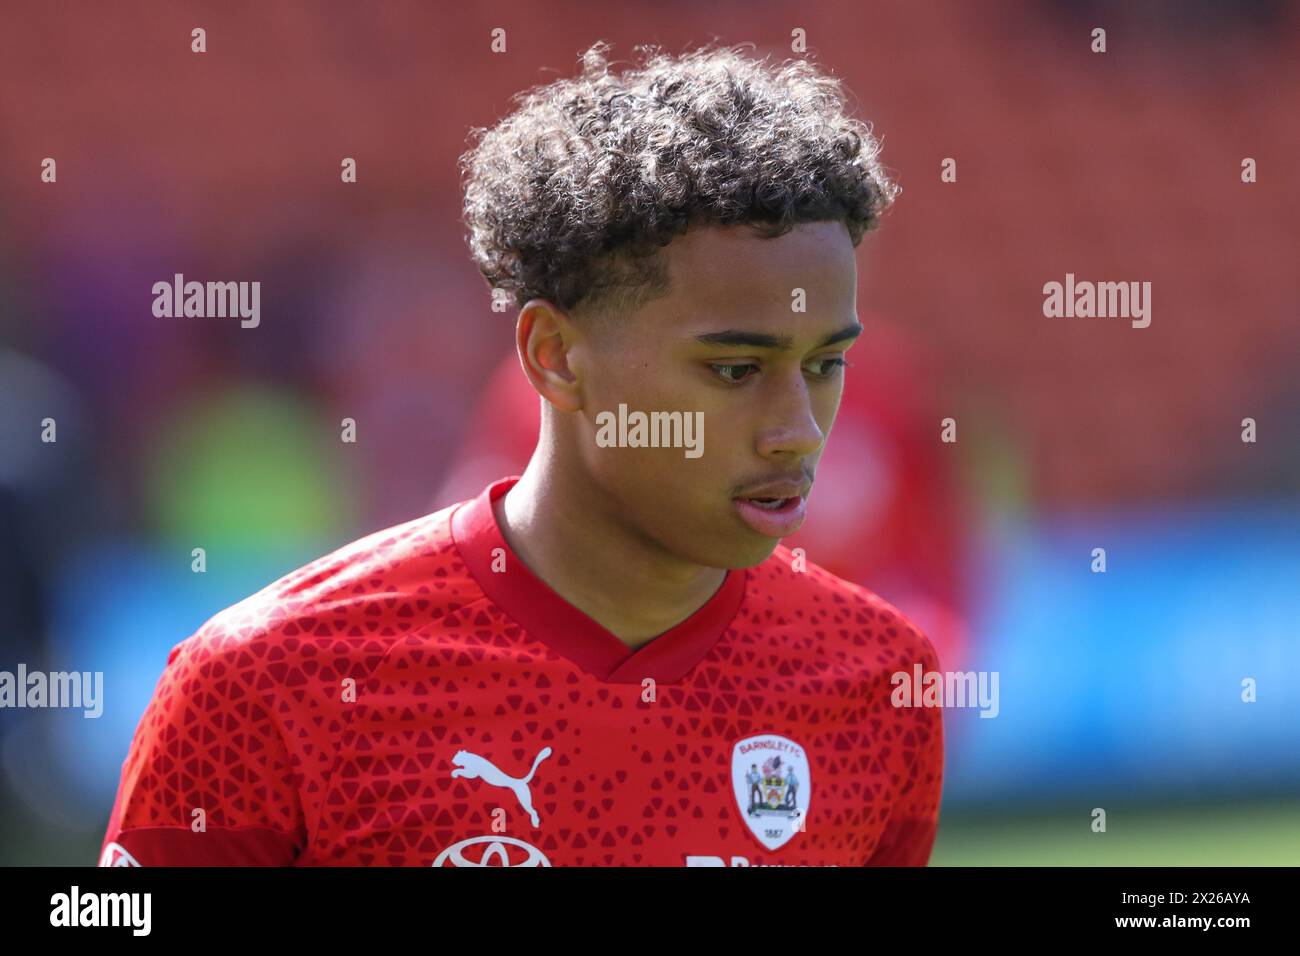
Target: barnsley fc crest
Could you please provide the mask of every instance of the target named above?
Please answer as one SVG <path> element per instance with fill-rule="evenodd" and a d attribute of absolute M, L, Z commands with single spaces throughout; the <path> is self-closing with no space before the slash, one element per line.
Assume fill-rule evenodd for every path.
<path fill-rule="evenodd" d="M 733 787 L 742 817 L 752 833 L 770 851 L 783 845 L 804 827 L 811 796 L 810 768 L 804 749 L 788 738 L 774 734 L 761 734 L 736 741 L 732 755 L 732 777 Z"/>

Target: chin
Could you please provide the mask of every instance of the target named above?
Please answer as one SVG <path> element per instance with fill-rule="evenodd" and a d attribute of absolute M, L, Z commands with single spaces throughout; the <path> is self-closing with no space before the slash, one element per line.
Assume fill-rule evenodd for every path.
<path fill-rule="evenodd" d="M 754 567 L 769 559 L 780 543 L 780 539 L 765 538 L 763 544 L 749 549 L 747 556 L 728 567 L 736 569 Z"/>
<path fill-rule="evenodd" d="M 761 564 L 769 558 L 780 543 L 781 539 L 751 535 L 749 540 L 736 541 L 724 550 L 719 550 L 715 541 L 707 559 L 698 562 L 706 566 L 734 570 L 754 567 Z"/>

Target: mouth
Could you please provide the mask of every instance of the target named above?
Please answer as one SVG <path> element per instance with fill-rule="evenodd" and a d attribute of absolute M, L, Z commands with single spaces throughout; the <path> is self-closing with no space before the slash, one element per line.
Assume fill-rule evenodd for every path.
<path fill-rule="evenodd" d="M 780 538 L 794 533 L 803 523 L 806 513 L 806 499 L 802 494 L 782 497 L 769 496 L 737 497 L 733 499 L 733 504 L 740 518 L 754 530 L 765 536 Z"/>

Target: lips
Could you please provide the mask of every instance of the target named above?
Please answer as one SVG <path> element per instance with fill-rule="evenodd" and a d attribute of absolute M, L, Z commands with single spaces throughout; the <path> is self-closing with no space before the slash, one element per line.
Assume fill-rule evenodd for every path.
<path fill-rule="evenodd" d="M 733 499 L 733 504 L 740 518 L 755 531 L 766 536 L 780 538 L 793 534 L 802 524 L 806 515 L 806 484 L 801 482 L 780 481 L 756 487 Z"/>

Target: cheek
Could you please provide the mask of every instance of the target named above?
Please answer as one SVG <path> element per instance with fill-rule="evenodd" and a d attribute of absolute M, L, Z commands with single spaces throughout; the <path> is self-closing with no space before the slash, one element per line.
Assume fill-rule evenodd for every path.
<path fill-rule="evenodd" d="M 638 394 L 662 375 L 662 360 L 659 355 L 660 343 L 636 330 L 620 329 L 604 330 L 586 343 L 582 373 L 585 381 L 595 392 L 614 398 L 617 404 L 619 395 Z"/>
<path fill-rule="evenodd" d="M 620 354 L 586 376 L 585 409 L 588 437 L 583 453 L 592 474 L 599 475 L 604 486 L 617 490 L 621 497 L 635 496 L 637 501 L 646 503 L 674 501 L 678 507 L 692 509 L 692 502 L 714 497 L 719 483 L 726 485 L 734 475 L 729 463 L 738 458 L 737 447 L 748 441 L 751 409 L 746 403 L 727 400 L 692 373 L 692 367 L 680 358 L 647 352 L 649 347 Z M 626 405 L 628 413 L 673 412 L 692 416 L 692 423 L 703 421 L 701 454 L 687 458 L 684 447 L 659 448 L 601 447 L 596 443 L 597 416 L 608 411 L 617 420 L 620 404 Z M 699 444 L 700 429 L 693 424 L 691 435 L 679 437 Z"/>
<path fill-rule="evenodd" d="M 702 456 L 688 459 L 683 448 L 596 448 L 590 456 L 590 467 L 602 486 L 610 490 L 648 525 L 663 529 L 670 525 L 697 527 L 719 499 L 719 493 L 729 487 L 728 451 L 719 444 L 727 439 L 711 437 L 706 424 Z"/>
<path fill-rule="evenodd" d="M 643 365 L 629 358 L 620 358 L 601 369 L 599 374 L 587 376 L 585 383 L 586 395 L 590 402 L 592 415 L 605 410 L 615 411 L 620 403 L 628 405 L 629 409 L 638 408 L 645 400 L 649 377 Z"/>
<path fill-rule="evenodd" d="M 833 388 L 827 388 L 820 394 L 815 397 L 813 403 L 813 413 L 819 427 L 824 435 L 828 435 L 837 415 L 843 392 L 843 380 Z"/>
<path fill-rule="evenodd" d="M 599 412 L 618 412 L 620 404 L 625 405 L 628 413 L 675 412 L 710 412 L 709 407 L 702 403 L 697 384 L 683 377 L 681 370 L 654 356 L 639 353 L 619 356 L 600 368 L 597 373 L 587 376 L 584 385 L 587 418 L 593 422 Z"/>

